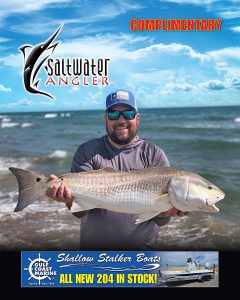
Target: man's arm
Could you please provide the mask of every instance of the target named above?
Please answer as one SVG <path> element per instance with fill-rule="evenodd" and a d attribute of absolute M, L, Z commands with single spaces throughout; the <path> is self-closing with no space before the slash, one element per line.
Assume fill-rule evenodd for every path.
<path fill-rule="evenodd" d="M 63 183 L 54 183 L 49 186 L 49 187 L 46 192 L 46 195 L 51 198 L 59 202 L 65 202 L 67 207 L 70 209 L 72 205 L 73 199 L 70 189 Z M 81 145 L 77 150 L 75 153 L 72 163 L 71 170 L 72 173 L 85 171 L 93 169 L 90 162 L 89 158 L 86 157 L 83 145 Z M 80 214 L 78 213 L 74 213 L 75 216 L 79 217 L 85 214 L 87 212 L 80 212 Z M 53 174 L 49 176 L 52 180 L 57 178 L 58 177 Z"/>

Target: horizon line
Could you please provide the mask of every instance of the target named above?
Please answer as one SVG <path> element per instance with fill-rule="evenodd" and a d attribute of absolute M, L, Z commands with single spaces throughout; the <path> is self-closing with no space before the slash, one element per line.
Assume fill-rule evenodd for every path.
<path fill-rule="evenodd" d="M 49 112 L 53 113 L 62 112 L 71 112 L 90 111 L 103 111 L 104 113 L 105 109 L 104 108 L 102 109 L 89 108 L 87 109 L 73 109 L 65 110 L 67 109 L 59 110 L 45 110 L 21 111 L 2 111 L 1 114 L 18 113 L 45 113 Z M 153 109 L 180 109 L 199 108 L 209 108 L 232 107 L 240 107 L 240 103 L 239 105 L 221 105 L 197 106 L 180 106 L 162 107 L 139 107 L 138 110 Z"/>

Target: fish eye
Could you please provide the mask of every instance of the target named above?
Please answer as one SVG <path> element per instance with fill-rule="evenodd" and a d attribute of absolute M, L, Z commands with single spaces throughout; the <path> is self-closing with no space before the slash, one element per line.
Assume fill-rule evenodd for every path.
<path fill-rule="evenodd" d="M 213 188 L 210 186 L 208 186 L 208 189 L 211 190 Z"/>
<path fill-rule="evenodd" d="M 38 182 L 41 181 L 41 178 L 36 178 L 37 183 Z"/>

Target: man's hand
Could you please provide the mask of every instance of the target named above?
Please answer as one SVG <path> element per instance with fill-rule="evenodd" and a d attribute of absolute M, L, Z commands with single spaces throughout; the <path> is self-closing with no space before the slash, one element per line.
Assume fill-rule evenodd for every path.
<path fill-rule="evenodd" d="M 61 202 L 65 202 L 67 206 L 69 209 L 71 208 L 73 199 L 70 191 L 68 187 L 63 183 L 59 182 L 60 183 L 52 183 L 47 190 L 46 193 L 47 196 L 57 201 Z M 58 177 L 52 174 L 51 176 L 50 174 L 50 179 L 54 180 L 58 178 Z"/>
<path fill-rule="evenodd" d="M 174 207 L 165 212 L 163 212 L 156 216 L 160 218 L 168 217 L 181 216 L 179 217 L 184 216 L 188 214 L 188 212 L 184 212 L 179 210 Z"/>

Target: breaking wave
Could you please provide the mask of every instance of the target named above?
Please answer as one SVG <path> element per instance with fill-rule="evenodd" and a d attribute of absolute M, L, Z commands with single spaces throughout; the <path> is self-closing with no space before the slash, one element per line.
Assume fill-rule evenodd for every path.
<path fill-rule="evenodd" d="M 238 118 L 235 118 L 235 122 L 240 122 L 240 117 L 236 117 Z"/>
<path fill-rule="evenodd" d="M 22 123 L 21 126 L 23 128 L 32 127 L 33 125 L 33 123 L 29 123 L 25 122 L 26 123 Z"/>
<path fill-rule="evenodd" d="M 4 122 L 1 124 L 1 128 L 9 128 L 16 127 L 20 125 L 20 123 L 10 122 Z"/>
<path fill-rule="evenodd" d="M 68 154 L 66 151 L 62 150 L 56 150 L 50 154 L 49 157 L 50 158 L 66 158 Z"/>
<path fill-rule="evenodd" d="M 13 166 L 17 168 L 21 168 L 24 169 L 28 168 L 33 164 L 28 160 L 30 159 L 25 157 L 16 159 L 17 158 L 1 157 L 0 158 L 0 173 L 7 173 L 9 172 L 8 168 Z"/>
<path fill-rule="evenodd" d="M 44 115 L 44 118 L 54 118 L 58 117 L 58 114 L 54 113 L 48 113 Z"/>

